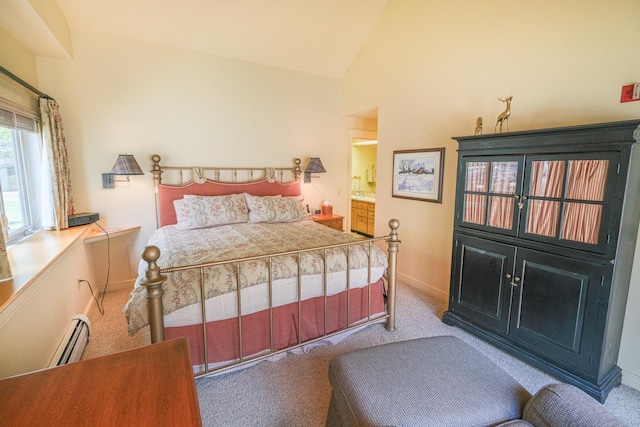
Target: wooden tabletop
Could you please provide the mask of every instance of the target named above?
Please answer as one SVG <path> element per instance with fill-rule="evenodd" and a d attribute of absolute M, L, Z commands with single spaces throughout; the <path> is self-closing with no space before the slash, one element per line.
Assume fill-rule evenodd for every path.
<path fill-rule="evenodd" d="M 311 216 L 312 220 L 316 221 L 320 220 L 321 221 L 327 220 L 340 219 L 344 218 L 343 216 L 332 214 L 318 214 L 320 215 L 315 215 Z"/>
<path fill-rule="evenodd" d="M 79 426 L 202 426 L 193 373 L 186 338 L 180 338 L 102 357 L 82 361 L 5 379 L 0 381 L 0 425 L 15 426 L 42 426 L 46 425 Z"/>

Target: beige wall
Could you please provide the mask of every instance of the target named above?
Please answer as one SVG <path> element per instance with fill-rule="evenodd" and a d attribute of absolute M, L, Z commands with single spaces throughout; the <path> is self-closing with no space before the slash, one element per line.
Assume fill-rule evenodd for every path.
<path fill-rule="evenodd" d="M 37 72 L 35 56 L 31 53 L 13 37 L 0 26 L 0 65 L 15 75 L 16 75 L 28 83 L 37 87 Z M 36 108 L 37 104 L 33 94 L 12 80 L 0 73 L 0 96 L 26 108 Z"/>
<path fill-rule="evenodd" d="M 518 130 L 639 118 L 640 102 L 619 104 L 621 85 L 640 81 L 640 49 L 639 2 L 628 0 L 601 2 L 575 0 L 559 2 L 550 0 L 530 2 L 440 0 L 427 2 L 391 0 L 380 22 L 346 75 L 344 101 L 346 114 L 378 107 L 378 139 L 377 218 L 399 217 L 402 243 L 398 269 L 402 275 L 444 299 L 448 296 L 453 219 L 457 145 L 451 136 L 473 134 L 476 117 L 484 117 L 484 133 L 493 132 L 496 118 L 505 106 L 496 98 L 513 95 L 510 130 Z M 438 204 L 391 198 L 391 157 L 394 150 L 414 149 L 426 147 L 446 147 L 443 204 Z M 634 381 L 638 389 L 640 384 L 640 331 L 631 327 L 640 323 L 639 315 L 631 313 L 639 303 L 640 273 L 634 274 L 620 361 L 626 382 Z M 384 222 L 376 221 L 376 234 L 384 231 Z"/>
<path fill-rule="evenodd" d="M 139 254 L 155 226 L 154 196 L 151 176 L 132 177 L 129 183 L 117 184 L 115 189 L 102 189 L 101 174 L 110 170 L 119 153 L 134 154 L 144 170 L 151 170 L 150 155 L 159 153 L 166 164 L 202 166 L 211 165 L 293 166 L 293 157 L 301 157 L 303 169 L 311 155 L 320 157 L 328 172 L 308 184 L 303 184 L 303 192 L 310 207 L 318 207 L 322 201 L 329 200 L 337 213 L 346 212 L 348 205 L 349 128 L 357 126 L 357 121 L 342 118 L 342 81 L 172 48 L 89 32 L 74 35 L 74 61 L 38 57 L 38 70 L 41 88 L 59 101 L 64 121 L 72 173 L 73 192 L 79 211 L 99 211 L 103 227 L 142 225 L 129 253 Z"/>

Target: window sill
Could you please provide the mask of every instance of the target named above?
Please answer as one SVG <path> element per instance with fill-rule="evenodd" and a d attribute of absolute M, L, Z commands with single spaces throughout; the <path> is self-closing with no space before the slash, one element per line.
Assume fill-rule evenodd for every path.
<path fill-rule="evenodd" d="M 8 248 L 7 251 L 12 271 L 14 277 L 0 283 L 0 313 L 20 296 L 23 292 L 52 266 L 70 248 L 77 242 L 81 241 L 91 232 L 91 225 L 86 225 L 66 229 L 61 231 L 42 231 L 35 233 L 24 240 Z"/>

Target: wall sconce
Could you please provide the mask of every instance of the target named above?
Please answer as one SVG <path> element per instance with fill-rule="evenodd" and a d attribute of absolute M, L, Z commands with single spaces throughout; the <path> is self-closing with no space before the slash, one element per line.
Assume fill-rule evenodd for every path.
<path fill-rule="evenodd" d="M 325 173 L 326 171 L 320 159 L 321 158 L 311 158 L 304 172 L 304 183 L 311 183 L 312 173 Z M 317 174 L 312 177 L 319 178 Z"/>
<path fill-rule="evenodd" d="M 129 181 L 129 175 L 144 175 L 144 173 L 137 162 L 133 155 L 127 154 L 120 154 L 118 157 L 110 173 L 102 173 L 103 188 L 115 188 L 115 181 Z M 124 179 L 114 179 L 118 175 L 127 177 Z"/>

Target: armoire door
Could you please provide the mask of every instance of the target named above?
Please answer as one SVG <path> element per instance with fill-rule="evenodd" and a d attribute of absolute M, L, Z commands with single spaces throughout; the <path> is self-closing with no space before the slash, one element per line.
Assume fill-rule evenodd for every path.
<path fill-rule="evenodd" d="M 507 330 L 509 305 L 511 289 L 510 283 L 515 251 L 515 247 L 505 244 L 456 233 L 455 236 L 451 294 L 449 310 L 462 316 L 493 331 L 498 332 L 504 335 Z"/>
<path fill-rule="evenodd" d="M 611 206 L 616 205 L 616 176 L 618 172 L 619 153 L 614 152 L 602 152 L 598 153 L 576 153 L 568 154 L 527 156 L 525 164 L 525 179 L 520 204 L 522 211 L 520 218 L 519 236 L 523 238 L 593 252 L 606 253 L 610 246 L 615 245 L 616 236 L 609 236 L 611 212 Z"/>
<path fill-rule="evenodd" d="M 518 204 L 522 186 L 524 156 L 475 156 L 462 158 L 458 179 L 463 184 L 459 186 L 457 206 L 462 207 L 456 213 L 456 224 L 465 227 L 514 236 L 518 235 L 519 213 Z"/>
<path fill-rule="evenodd" d="M 589 370 L 599 314 L 598 309 L 603 288 L 608 284 L 610 279 L 607 265 L 584 261 L 527 249 L 518 248 L 511 306 L 511 320 L 509 326 L 509 337 L 520 342 L 522 346 L 530 349 L 545 357 L 568 363 L 584 371 Z"/>

